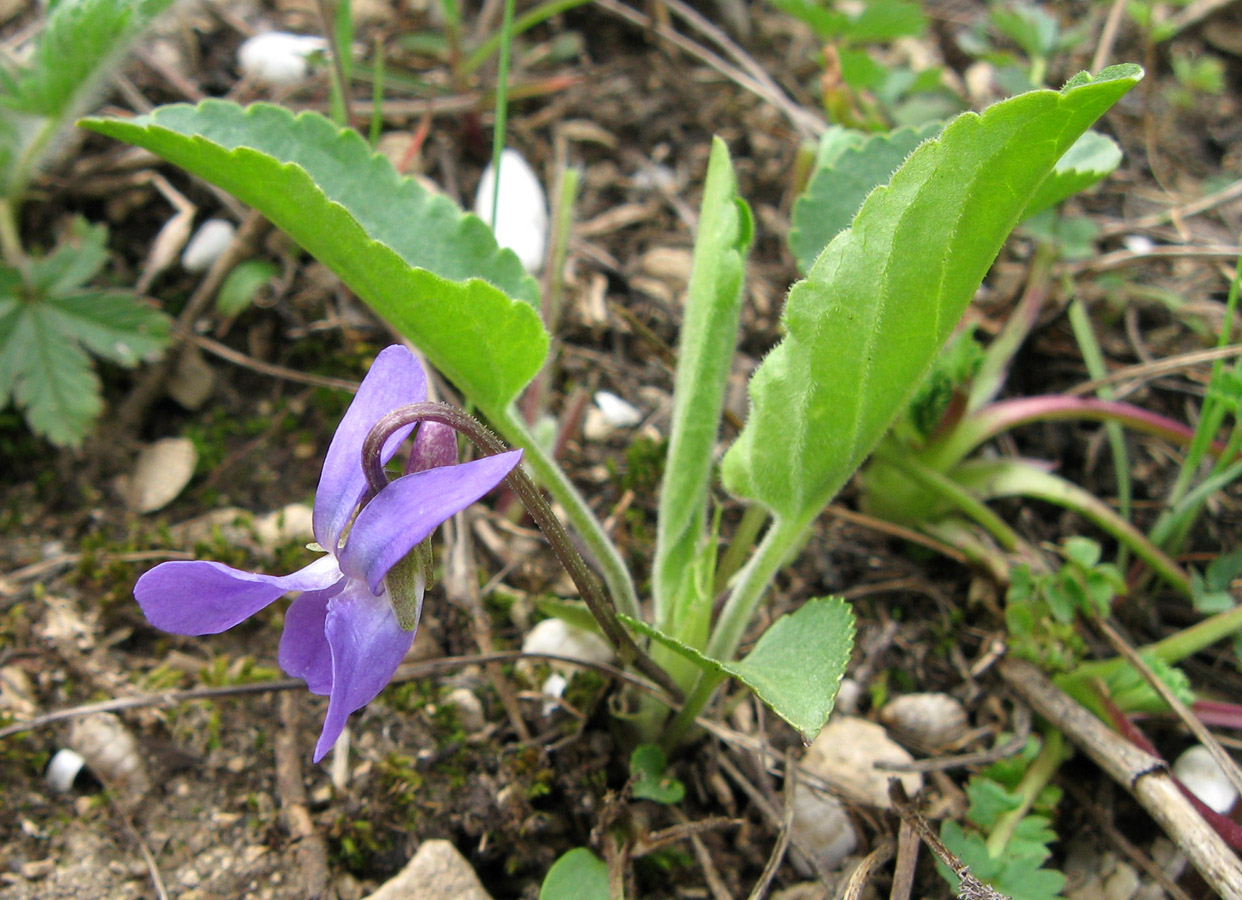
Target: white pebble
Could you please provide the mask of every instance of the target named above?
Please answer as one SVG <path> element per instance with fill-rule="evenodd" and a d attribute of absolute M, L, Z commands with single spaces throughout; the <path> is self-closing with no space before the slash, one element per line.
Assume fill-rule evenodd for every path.
<path fill-rule="evenodd" d="M 1218 813 L 1225 814 L 1232 809 L 1238 798 L 1238 793 L 1222 769 L 1205 746 L 1193 745 L 1178 757 L 1173 766 L 1173 774 L 1203 803 Z"/>
<path fill-rule="evenodd" d="M 536 624 L 523 640 L 522 652 L 533 654 L 549 654 L 577 659 L 590 663 L 603 664 L 611 663 L 614 657 L 612 648 L 598 635 L 571 625 L 560 619 L 550 618 Z M 570 678 L 577 667 L 554 659 L 550 664 L 552 670 Z"/>
<path fill-rule="evenodd" d="M 1130 234 L 1123 237 L 1123 244 L 1131 253 L 1138 254 L 1145 254 L 1149 253 L 1153 250 L 1155 245 L 1153 240 L 1146 235 L 1138 234 Z"/>
<path fill-rule="evenodd" d="M 509 148 L 502 151 L 500 162 L 500 185 L 494 232 L 499 245 L 513 251 L 529 273 L 536 274 L 542 269 L 548 233 L 548 214 L 546 197 L 538 176 L 522 156 L 515 150 Z M 490 164 L 481 176 L 473 211 L 485 222 L 490 223 L 496 187 L 494 168 Z"/>
<path fill-rule="evenodd" d="M 202 224 L 187 244 L 181 256 L 181 265 L 186 271 L 194 273 L 206 271 L 229 247 L 237 231 L 231 222 L 221 219 L 209 219 Z"/>
<path fill-rule="evenodd" d="M 804 848 L 815 857 L 813 862 L 804 858 L 799 850 L 794 851 L 792 861 L 796 870 L 805 877 L 813 877 L 818 871 L 831 872 L 839 868 L 844 859 L 857 848 L 857 835 L 849 816 L 842 803 L 833 796 L 819 792 L 802 782 L 795 786 L 792 837 L 796 847 Z"/>
<path fill-rule="evenodd" d="M 238 67 L 242 74 L 270 87 L 283 87 L 295 85 L 306 79 L 309 69 L 307 58 L 315 52 L 325 52 L 329 46 L 323 37 L 272 31 L 259 34 L 246 40 L 238 49 Z"/>
<path fill-rule="evenodd" d="M 895 698 L 885 705 L 879 714 L 879 719 L 889 730 L 895 739 L 904 744 L 931 750 L 942 748 L 955 742 L 965 735 L 969 726 L 967 712 L 960 702 L 946 693 L 909 693 Z"/>
<path fill-rule="evenodd" d="M 60 793 L 65 793 L 69 791 L 78 775 L 85 765 L 85 759 L 75 751 L 67 749 L 61 749 L 54 755 L 49 764 L 44 777 L 46 781 L 52 789 Z"/>
<path fill-rule="evenodd" d="M 595 403 L 601 412 L 606 423 L 614 428 L 625 428 L 632 427 L 640 423 L 643 417 L 640 411 L 619 396 L 607 391 L 599 391 L 594 395 Z"/>

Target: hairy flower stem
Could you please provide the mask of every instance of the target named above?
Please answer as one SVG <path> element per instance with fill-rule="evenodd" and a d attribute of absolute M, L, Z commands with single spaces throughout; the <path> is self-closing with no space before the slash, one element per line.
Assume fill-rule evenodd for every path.
<path fill-rule="evenodd" d="M 573 544 L 564 527 L 538 489 L 519 465 L 506 478 L 507 484 L 521 500 L 544 534 L 557 557 L 574 582 L 592 614 L 624 663 L 631 664 L 641 673 L 654 681 L 680 703 L 683 694 L 666 672 L 637 646 L 619 621 L 611 603 Z M 363 446 L 363 468 L 369 484 L 369 495 L 377 494 L 389 483 L 381 461 L 380 451 L 390 436 L 402 428 L 420 421 L 429 421 L 441 423 L 464 435 L 488 456 L 506 451 L 506 446 L 476 419 L 453 407 L 441 403 L 423 402 L 401 407 L 385 415 L 370 432 Z"/>

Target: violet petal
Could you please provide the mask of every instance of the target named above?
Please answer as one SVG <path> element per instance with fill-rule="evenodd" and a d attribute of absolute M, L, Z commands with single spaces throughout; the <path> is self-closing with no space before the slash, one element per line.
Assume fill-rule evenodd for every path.
<path fill-rule="evenodd" d="M 341 421 L 326 454 L 315 499 L 313 525 L 316 540 L 328 552 L 335 552 L 341 535 L 366 487 L 361 460 L 362 446 L 369 432 L 382 417 L 400 406 L 423 401 L 426 395 L 425 375 L 416 357 L 405 347 L 393 344 L 378 355 Z M 395 432 L 385 445 L 382 457 L 386 463 L 410 433 L 412 425 Z"/>
<path fill-rule="evenodd" d="M 303 593 L 292 602 L 287 611 L 279 648 L 278 659 L 281 669 L 291 676 L 305 679 L 309 692 L 322 695 L 329 694 L 333 683 L 331 651 L 325 633 L 325 622 L 329 599 L 339 593 L 346 583 L 343 579 L 338 585 L 328 590 Z"/>
<path fill-rule="evenodd" d="M 339 558 L 342 571 L 352 578 L 365 579 L 373 592 L 377 593 L 387 571 L 444 521 L 476 501 L 495 487 L 520 462 L 521 450 L 515 450 L 457 465 L 437 468 L 404 476 L 390 483 L 359 513 Z"/>
<path fill-rule="evenodd" d="M 318 763 L 336 742 L 350 714 L 366 705 L 388 684 L 412 643 L 414 635 L 401 629 L 386 596 L 373 596 L 362 584 L 351 581 L 344 591 L 328 602 L 325 629 L 332 659 L 332 681 L 329 704 L 322 731 L 312 758 Z"/>
<path fill-rule="evenodd" d="M 133 594 L 150 623 L 161 630 L 188 635 L 214 634 L 227 630 L 291 591 L 321 591 L 329 589 L 343 580 L 335 558 L 328 555 L 287 576 L 271 576 L 242 571 L 217 562 L 205 561 L 174 561 L 161 564 L 139 577 Z"/>

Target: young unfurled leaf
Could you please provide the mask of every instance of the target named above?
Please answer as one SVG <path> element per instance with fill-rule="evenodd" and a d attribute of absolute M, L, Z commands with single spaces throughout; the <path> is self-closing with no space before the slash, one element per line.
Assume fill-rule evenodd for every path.
<path fill-rule="evenodd" d="M 579 847 L 566 852 L 552 865 L 540 889 L 539 900 L 611 900 L 608 866 L 587 848 Z"/>
<path fill-rule="evenodd" d="M 20 194 L 58 132 L 72 118 L 81 113 L 98 81 L 125 51 L 130 42 L 174 0 L 62 0 L 50 8 L 44 30 L 38 38 L 29 63 L 5 79 L 0 98 L 0 194 L 11 197 Z"/>
<path fill-rule="evenodd" d="M 630 758 L 631 794 L 635 799 L 644 799 L 667 805 L 672 805 L 680 802 L 684 796 L 685 790 L 684 784 L 666 773 L 667 758 L 663 750 L 656 744 L 643 744 L 633 750 Z"/>
<path fill-rule="evenodd" d="M 817 166 L 805 190 L 794 204 L 789 242 L 801 272 L 809 271 L 815 260 L 832 239 L 848 226 L 869 193 L 888 180 L 917 146 L 940 131 L 939 123 L 916 128 L 903 128 L 889 133 L 869 136 L 834 128 L 825 137 L 828 147 L 822 142 Z"/>
<path fill-rule="evenodd" d="M 787 336 L 762 362 L 750 383 L 752 407 L 745 429 L 723 459 L 724 485 L 735 495 L 760 503 L 789 522 L 809 521 L 831 498 L 870 451 L 903 406 L 955 325 L 1012 228 L 1058 159 L 1088 127 L 1141 78 L 1139 67 L 1118 65 L 1094 78 L 1077 77 L 1061 91 L 1035 91 L 995 105 L 980 115 L 969 113 L 954 119 L 937 138 L 922 144 L 885 186 L 871 193 L 850 228 L 836 236 L 789 296 L 783 318 Z"/>
<path fill-rule="evenodd" d="M 327 266 L 392 325 L 412 340 L 445 375 L 490 415 L 504 408 L 537 372 L 547 352 L 548 338 L 534 308 L 538 288 L 511 251 L 501 250 L 484 222 L 400 175 L 355 132 L 339 129 L 318 113 L 294 114 L 275 106 L 260 103 L 244 109 L 232 103 L 210 100 L 193 107 L 175 104 L 134 120 L 87 119 L 83 126 L 144 147 L 227 190 L 260 211 Z"/>
<path fill-rule="evenodd" d="M 694 558 L 705 537 L 707 496 L 726 385 L 735 349 L 745 270 L 745 259 L 754 233 L 749 209 L 739 197 L 726 145 L 718 138 L 713 141 L 702 205 L 681 335 L 667 460 L 661 489 L 653 583 L 657 623 L 698 647 L 697 638 L 705 639 L 710 609 L 700 617 L 694 611 L 692 576 Z M 701 618 L 701 629 L 683 621 L 688 617 Z M 701 630 L 701 635 L 687 634 L 681 624 L 689 624 L 692 632 Z M 710 607 L 711 597 L 701 598 Z"/>
<path fill-rule="evenodd" d="M 694 663 L 711 677 L 733 676 L 749 688 L 779 716 L 799 731 L 808 742 L 815 738 L 831 713 L 853 646 L 853 615 L 845 601 L 837 596 L 809 600 L 795 612 L 781 617 L 765 631 L 749 654 L 740 661 L 724 662 L 708 657 L 643 622 L 622 616 L 627 625 Z"/>
<path fill-rule="evenodd" d="M 267 260 L 254 259 L 241 262 L 228 273 L 216 297 L 216 308 L 220 315 L 227 317 L 236 316 L 250 306 L 259 290 L 271 281 L 278 273 L 276 265 Z"/>

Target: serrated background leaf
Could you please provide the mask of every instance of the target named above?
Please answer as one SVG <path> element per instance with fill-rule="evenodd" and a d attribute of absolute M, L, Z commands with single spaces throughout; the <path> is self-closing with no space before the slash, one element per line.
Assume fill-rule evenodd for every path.
<path fill-rule="evenodd" d="M 54 136 L 67 121 L 81 112 L 97 83 L 125 52 L 128 46 L 156 16 L 170 6 L 174 0 L 61 0 L 49 13 L 42 33 L 38 38 L 30 61 L 8 82 L 0 96 L 0 116 L 6 123 L 0 130 L 0 191 L 9 196 L 20 192 Z"/>
<path fill-rule="evenodd" d="M 83 126 L 143 147 L 225 189 L 256 208 L 333 271 L 386 320 L 413 341 L 444 374 L 487 413 L 503 409 L 540 369 L 549 341 L 536 312 L 537 287 L 513 253 L 499 248 L 486 225 L 442 196 L 432 195 L 412 180 L 398 175 L 388 160 L 372 152 L 361 136 L 311 112 L 296 116 L 279 107 L 260 103 L 244 109 L 228 102 L 209 100 L 196 106 L 174 105 L 135 120 L 85 119 Z"/>
<path fill-rule="evenodd" d="M 31 430 L 60 446 L 77 446 L 91 429 L 102 408 L 99 382 L 84 351 L 75 343 L 63 339 L 42 304 L 31 304 L 9 297 L 0 298 L 0 404 L 7 404 L 10 399 L 22 410 Z"/>
<path fill-rule="evenodd" d="M 902 128 L 890 133 L 863 138 L 831 153 L 828 158 L 821 152 L 820 161 L 807 186 L 794 205 L 789 242 L 801 272 L 807 272 L 821 252 L 838 233 L 847 228 L 869 193 L 888 180 L 917 146 L 940 131 L 940 123 L 915 128 Z"/>
<path fill-rule="evenodd" d="M 830 714 L 853 647 L 854 617 L 846 602 L 838 597 L 813 598 L 793 613 L 781 617 L 766 630 L 746 657 L 737 662 L 723 662 L 713 659 L 643 622 L 624 616 L 626 624 L 694 663 L 705 672 L 717 676 L 733 676 L 749 688 L 779 716 L 800 732 L 808 743 L 816 737 Z"/>
<path fill-rule="evenodd" d="M 748 207 L 740 200 L 726 144 L 717 137 L 713 142 L 706 179 L 678 353 L 678 359 L 666 465 L 660 491 L 657 540 L 653 579 L 657 623 L 693 643 L 677 624 L 666 621 L 666 610 L 678 615 L 669 605 L 689 590 L 694 557 L 705 536 L 707 496 L 725 391 L 735 350 L 745 273 L 745 260 L 754 232 Z M 706 637 L 707 616 L 703 616 L 702 638 Z"/>
<path fill-rule="evenodd" d="M 1122 149 L 1110 138 L 1093 130 L 1082 135 L 1058 161 L 1053 170 L 1041 185 L 1023 213 L 1024 219 L 1053 206 L 1072 195 L 1089 187 L 1111 174 L 1119 166 L 1122 159 Z"/>
<path fill-rule="evenodd" d="M 1108 68 L 1096 79 L 1062 91 L 1036 91 L 999 103 L 981 114 L 964 114 L 949 124 L 939 138 L 922 145 L 884 187 L 871 193 L 850 229 L 838 235 L 815 262 L 806 280 L 792 288 L 783 317 L 787 336 L 765 359 L 750 382 L 751 412 L 743 432 L 724 457 L 723 474 L 726 488 L 737 496 L 760 503 L 787 521 L 809 522 L 842 486 L 901 410 L 965 308 L 1032 195 L 1058 159 L 1086 129 L 1142 76 L 1137 66 Z"/>

